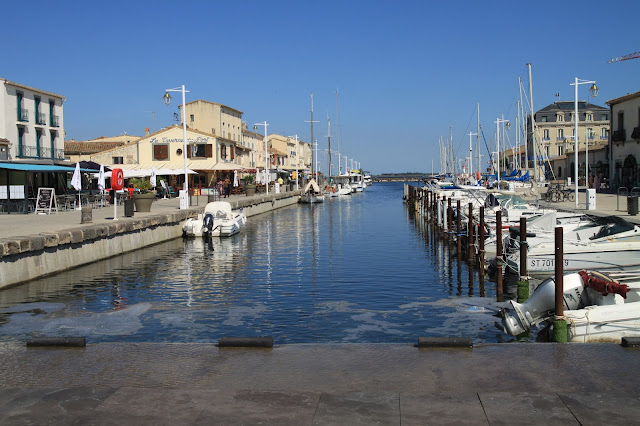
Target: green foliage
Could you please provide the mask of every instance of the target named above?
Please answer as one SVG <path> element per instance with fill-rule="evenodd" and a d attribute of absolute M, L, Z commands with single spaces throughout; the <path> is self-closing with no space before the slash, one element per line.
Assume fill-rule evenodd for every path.
<path fill-rule="evenodd" d="M 149 179 L 141 178 L 133 178 L 129 181 L 134 187 L 134 188 L 138 190 L 142 193 L 144 193 L 148 192 L 153 189 L 153 188 Z"/>
<path fill-rule="evenodd" d="M 249 174 L 245 176 L 244 175 L 243 181 L 244 179 L 245 184 L 251 184 L 253 183 L 255 179 L 255 175 L 253 174 Z"/>

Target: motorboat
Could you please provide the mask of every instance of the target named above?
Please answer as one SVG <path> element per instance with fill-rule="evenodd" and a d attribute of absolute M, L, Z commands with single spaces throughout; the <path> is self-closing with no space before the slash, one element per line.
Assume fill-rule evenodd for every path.
<path fill-rule="evenodd" d="M 627 270 L 611 274 L 606 274 L 594 271 L 584 270 L 563 276 L 563 314 L 567 321 L 567 340 L 571 342 L 620 342 L 621 338 L 627 336 L 636 336 L 640 334 L 640 270 Z M 555 279 L 549 278 L 540 284 L 528 300 L 521 304 L 513 301 L 509 301 L 509 307 L 500 310 L 502 327 L 506 333 L 516 336 L 528 331 L 534 326 L 541 324 L 546 325 L 548 330 L 555 315 Z"/>
<path fill-rule="evenodd" d="M 301 203 L 313 204 L 316 203 L 322 203 L 324 200 L 324 198 L 317 183 L 315 179 L 311 179 L 305 186 L 302 193 L 300 200 Z"/>
<path fill-rule="evenodd" d="M 575 228 L 568 233 L 563 233 L 563 267 L 565 271 L 578 271 L 583 269 L 604 271 L 613 270 L 621 270 L 631 267 L 640 266 L 640 228 L 617 216 L 592 217 L 592 222 Z M 534 243 L 528 241 L 527 260 L 527 274 L 532 275 L 552 275 L 555 271 L 555 238 Z M 517 252 L 508 255 L 506 259 L 507 265 L 512 272 L 519 274 L 520 268 L 520 256 Z"/>
<path fill-rule="evenodd" d="M 183 225 L 183 235 L 187 237 L 228 237 L 237 234 L 246 222 L 246 217 L 242 209 L 236 212 L 233 211 L 229 202 L 219 201 L 208 203 L 205 207 L 204 212 L 196 217 L 187 219 Z"/>

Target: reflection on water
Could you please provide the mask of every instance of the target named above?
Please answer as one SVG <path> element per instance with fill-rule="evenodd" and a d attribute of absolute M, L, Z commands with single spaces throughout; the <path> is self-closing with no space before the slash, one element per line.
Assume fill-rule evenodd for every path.
<path fill-rule="evenodd" d="M 415 342 L 418 336 L 470 336 L 476 343 L 501 341 L 504 333 L 494 328 L 494 314 L 500 305 L 495 302 L 495 285 L 488 279 L 482 283 L 478 272 L 463 259 L 457 259 L 455 247 L 439 240 L 429 226 L 402 203 L 402 183 L 376 184 L 363 193 L 328 199 L 323 204 L 297 205 L 250 218 L 241 233 L 228 239 L 214 239 L 211 247 L 199 239 L 185 241 L 178 239 L 6 290 L 0 291 L 0 339 L 8 340 L 40 335 L 84 335 L 96 341 L 213 342 L 224 336 L 273 336 L 277 343 L 342 342 Z"/>

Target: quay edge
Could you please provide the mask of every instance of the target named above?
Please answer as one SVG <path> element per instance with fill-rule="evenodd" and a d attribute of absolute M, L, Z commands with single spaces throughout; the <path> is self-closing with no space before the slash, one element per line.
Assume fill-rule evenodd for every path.
<path fill-rule="evenodd" d="M 70 223 L 68 228 L 56 231 L 38 231 L 38 223 L 34 221 L 35 234 L 0 239 L 0 289 L 67 270 L 173 239 L 182 237 L 182 225 L 185 220 L 204 211 L 204 205 L 183 210 L 175 208 L 156 214 L 146 215 L 142 217 L 121 218 L 117 221 L 95 224 L 80 224 Z M 298 203 L 300 192 L 295 191 L 229 200 L 233 209 L 243 208 L 245 215 L 249 217 Z"/>

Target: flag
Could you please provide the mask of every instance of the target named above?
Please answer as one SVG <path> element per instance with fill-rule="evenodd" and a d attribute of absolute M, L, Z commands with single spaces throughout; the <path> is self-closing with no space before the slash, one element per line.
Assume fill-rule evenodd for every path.
<path fill-rule="evenodd" d="M 153 188 L 155 188 L 157 183 L 156 178 L 156 170 L 157 169 L 153 168 L 151 170 L 151 176 L 150 181 Z"/>
<path fill-rule="evenodd" d="M 82 186 L 81 183 L 80 167 L 79 163 L 76 163 L 76 167 L 74 173 L 72 177 L 71 184 L 75 190 L 80 191 Z"/>
<path fill-rule="evenodd" d="M 98 181 L 98 187 L 100 191 L 104 191 L 105 189 L 106 184 L 105 183 L 105 176 L 104 167 L 105 166 L 101 165 L 100 166 Z"/>

